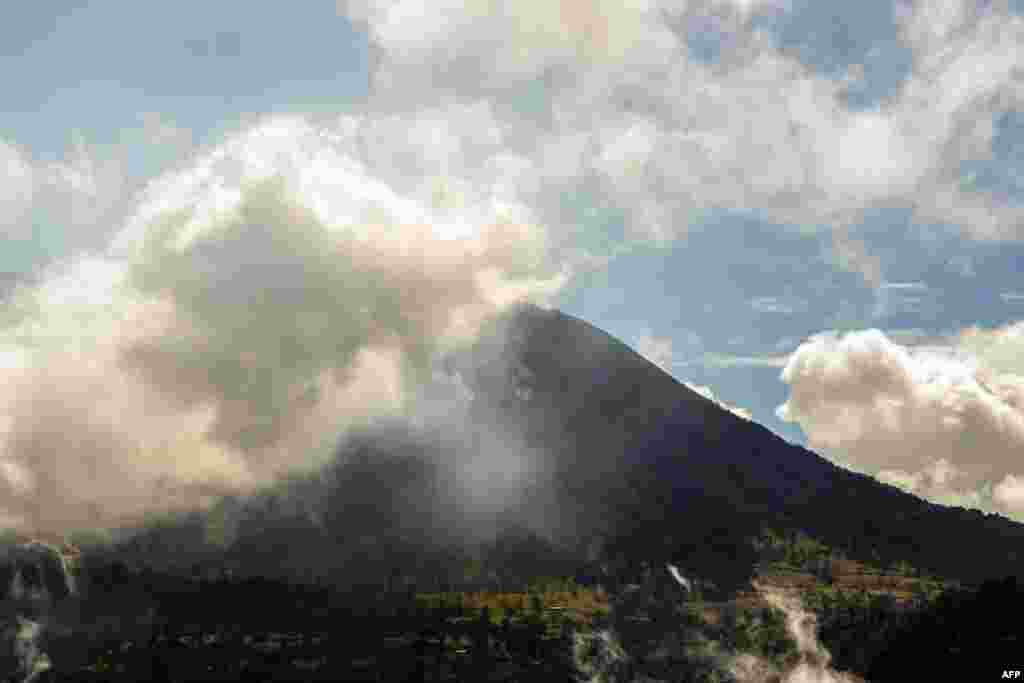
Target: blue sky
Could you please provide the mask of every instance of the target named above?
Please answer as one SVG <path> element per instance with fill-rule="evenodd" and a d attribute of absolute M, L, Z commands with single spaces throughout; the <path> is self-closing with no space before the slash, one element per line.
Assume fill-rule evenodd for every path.
<path fill-rule="evenodd" d="M 1024 19 L 1020 2 L 749 0 L 517 3 L 356 0 L 344 2 L 128 5 L 96 2 L 20 3 L 0 27 L 0 77 L 6 89 L 0 120 L 0 288 L 7 296 L 2 368 L 24 383 L 40 382 L 42 361 L 73 346 L 103 369 L 120 343 L 154 348 L 139 387 L 171 422 L 187 416 L 210 455 L 205 464 L 147 470 L 155 478 L 252 482 L 287 464 L 281 449 L 319 443 L 340 428 L 325 416 L 352 398 L 325 379 L 327 370 L 379 368 L 395 385 L 374 399 L 389 402 L 421 355 L 470 334 L 476 319 L 524 297 L 557 306 L 621 337 L 680 379 L 706 390 L 793 441 L 931 499 L 1024 516 L 1024 282 Z M 308 384 L 337 401 L 299 414 L 225 393 L 218 380 L 179 385 L 165 366 L 209 371 L 209 353 L 279 365 L 289 339 L 260 350 L 248 338 L 297 325 L 293 308 L 268 306 L 266 328 L 229 327 L 216 307 L 278 276 L 309 295 L 324 283 L 305 279 L 318 253 L 286 223 L 299 214 L 277 206 L 304 205 L 324 226 L 345 225 L 354 238 L 345 268 L 375 283 L 353 287 L 345 310 L 307 310 L 301 324 L 343 330 L 359 311 L 376 310 L 376 325 L 339 354 L 260 375 L 263 390 L 288 393 Z M 205 351 L 202 362 L 116 327 L 133 316 L 154 320 Z M 4 465 L 10 497 L 47 479 L 36 460 L 13 448 Z M 216 231 L 239 216 L 243 225 L 276 225 L 285 241 Z M 182 253 L 142 248 L 170 219 Z M 268 423 L 258 461 L 276 465 L 256 469 L 242 437 Z M 23 436 L 20 399 L 6 397 L 8 433 Z M 251 270 L 255 258 L 275 263 L 282 243 L 292 255 L 273 268 Z M 224 296 L 225 273 L 239 274 L 239 292 Z M 215 232 L 237 251 L 202 245 Z"/>

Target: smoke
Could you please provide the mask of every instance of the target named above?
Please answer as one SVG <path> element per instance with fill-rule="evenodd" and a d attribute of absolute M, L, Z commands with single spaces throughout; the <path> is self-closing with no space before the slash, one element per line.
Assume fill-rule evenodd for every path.
<path fill-rule="evenodd" d="M 207 507 L 221 495 L 250 493 L 294 470 L 313 470 L 332 456 L 343 433 L 386 416 L 408 416 L 437 355 L 472 341 L 485 320 L 519 301 L 545 301 L 569 276 L 550 255 L 546 230 L 532 220 L 529 209 L 485 193 L 441 210 L 398 195 L 352 156 L 351 120 L 323 126 L 296 117 L 271 119 L 204 153 L 189 169 L 158 179 L 139 198 L 138 207 L 109 250 L 55 266 L 36 286 L 21 286 L 5 306 L 0 324 L 0 511 L 15 527 L 37 533 L 112 528 L 136 523 L 158 513 Z"/>

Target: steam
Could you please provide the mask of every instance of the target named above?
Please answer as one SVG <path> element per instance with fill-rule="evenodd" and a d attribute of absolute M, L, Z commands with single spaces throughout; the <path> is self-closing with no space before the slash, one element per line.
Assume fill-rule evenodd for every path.
<path fill-rule="evenodd" d="M 2 601 L 5 621 L 0 632 L 0 647 L 5 651 L 0 659 L 21 682 L 28 683 L 52 667 L 51 658 L 41 649 L 40 640 L 50 620 L 53 606 L 60 601 L 77 594 L 75 580 L 67 557 L 56 547 L 37 541 L 0 548 L 0 566 L 10 573 L 9 584 L 3 587 Z"/>
<path fill-rule="evenodd" d="M 27 601 L 40 604 L 46 604 L 55 599 L 60 599 L 77 594 L 76 582 L 68 559 L 60 549 L 40 541 L 35 540 L 0 550 L 0 562 L 13 569 L 10 584 L 7 588 L 5 597 L 17 601 Z M 30 573 L 31 578 L 26 578 L 25 573 Z"/>
<path fill-rule="evenodd" d="M 670 563 L 667 567 L 670 574 L 675 581 L 690 594 L 693 590 L 691 581 L 680 573 L 679 569 Z"/>
<path fill-rule="evenodd" d="M 39 645 L 39 639 L 43 630 L 41 624 L 17 615 L 11 624 L 5 627 L 3 631 L 0 646 L 9 649 L 9 655 L 3 659 L 12 659 L 17 667 L 11 672 L 22 683 L 30 683 L 35 680 L 43 673 L 52 668 L 52 664 L 47 654 L 41 651 Z"/>
<path fill-rule="evenodd" d="M 686 639 L 693 643 L 702 643 L 701 654 L 680 651 L 680 639 L 667 633 L 661 653 L 673 648 L 677 657 L 689 659 L 697 656 L 705 666 L 739 683 L 863 683 L 860 678 L 830 669 L 831 655 L 817 638 L 815 616 L 804 609 L 798 597 L 785 591 L 754 583 L 757 593 L 772 607 L 785 614 L 788 636 L 796 643 L 797 661 L 782 669 L 770 661 L 751 653 L 730 653 L 718 643 L 698 633 L 688 633 Z M 576 667 L 589 683 L 637 683 L 655 680 L 633 674 L 634 658 L 626 651 L 618 634 L 611 628 L 603 628 L 590 633 L 579 633 L 575 636 L 573 654 Z M 667 564 L 668 574 L 688 593 L 692 593 L 692 584 L 675 565 Z"/>
<path fill-rule="evenodd" d="M 630 658 L 611 629 L 601 629 L 591 633 L 575 633 L 573 643 L 573 661 L 578 671 L 586 677 L 587 683 L 614 683 L 621 681 L 628 683 L 622 678 Z"/>
<path fill-rule="evenodd" d="M 755 584 L 758 593 L 767 601 L 770 606 L 783 612 L 786 618 L 787 632 L 796 644 L 798 657 L 797 663 L 785 671 L 779 671 L 769 662 L 750 654 L 739 654 L 730 665 L 729 669 L 741 683 L 762 683 L 774 676 L 781 676 L 780 683 L 864 683 L 861 679 L 848 673 L 835 671 L 830 668 L 831 656 L 818 639 L 816 617 L 804 609 L 798 598 L 783 591 Z"/>

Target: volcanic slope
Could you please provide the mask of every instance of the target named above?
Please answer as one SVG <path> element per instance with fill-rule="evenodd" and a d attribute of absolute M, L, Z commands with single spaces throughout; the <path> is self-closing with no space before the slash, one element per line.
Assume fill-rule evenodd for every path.
<path fill-rule="evenodd" d="M 849 471 L 704 398 L 604 331 L 564 313 L 527 306 L 501 320 L 465 358 L 460 370 L 479 399 L 473 404 L 521 430 L 524 439 L 550 458 L 550 477 L 565 524 L 562 531 L 579 539 L 603 538 L 602 553 L 608 557 L 672 561 L 696 573 L 716 578 L 723 588 L 736 588 L 746 580 L 754 560 L 748 541 L 766 528 L 800 531 L 856 559 L 885 563 L 903 561 L 936 576 L 975 584 L 986 578 L 1010 575 L 1024 577 L 1024 526 L 993 514 L 933 504 L 860 473 Z"/>
<path fill-rule="evenodd" d="M 196 515 L 133 535 L 119 549 L 150 564 L 223 563 L 251 575 L 321 576 L 349 586 L 413 572 L 428 572 L 434 584 L 459 579 L 466 555 L 493 541 L 503 529 L 534 532 L 506 537 L 509 553 L 496 553 L 495 569 L 521 576 L 552 576 L 552 571 L 635 576 L 642 563 L 673 563 L 689 575 L 713 582 L 724 594 L 746 589 L 759 558 L 751 541 L 765 530 L 802 532 L 852 559 L 875 565 L 905 562 L 935 577 L 972 584 L 991 577 L 1024 576 L 1024 526 L 999 516 L 932 504 L 861 474 L 848 471 L 701 396 L 604 331 L 564 313 L 526 305 L 494 321 L 477 342 L 444 358 L 442 375 L 459 378 L 471 399 L 431 420 L 426 427 L 391 423 L 350 437 L 326 469 L 249 500 L 224 501 L 205 517 Z M 207 544 L 211 518 L 219 515 L 216 527 L 234 529 L 216 548 Z"/>

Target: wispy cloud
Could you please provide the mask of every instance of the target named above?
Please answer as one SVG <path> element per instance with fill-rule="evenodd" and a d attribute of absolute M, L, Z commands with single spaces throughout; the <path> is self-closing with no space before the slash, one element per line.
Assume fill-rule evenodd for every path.
<path fill-rule="evenodd" d="M 893 282 L 888 281 L 881 283 L 880 288 L 884 290 L 888 290 L 920 292 L 926 291 L 929 287 L 923 282 Z"/>
<path fill-rule="evenodd" d="M 747 302 L 755 311 L 762 313 L 793 314 L 806 312 L 808 308 L 808 303 L 804 300 L 792 297 L 785 297 L 766 296 L 754 298 Z"/>
<path fill-rule="evenodd" d="M 875 304 L 872 314 L 873 319 L 877 319 L 909 313 L 920 313 L 924 311 L 930 306 L 934 306 L 934 297 L 926 283 L 920 282 L 883 282 L 877 290 Z"/>
<path fill-rule="evenodd" d="M 374 119 L 376 163 L 392 182 L 433 173 L 498 184 L 541 211 L 546 220 L 568 230 L 584 218 L 567 209 L 564 196 L 587 191 L 624 216 L 628 235 L 665 243 L 686 235 L 690 222 L 708 208 L 754 211 L 782 225 L 832 231 L 836 266 L 859 272 L 874 287 L 885 280 L 872 246 L 849 230 L 864 209 L 883 204 L 911 207 L 920 221 L 958 224 L 966 236 L 982 240 L 1023 238 L 1024 210 L 987 193 L 961 188 L 959 173 L 963 160 L 990 152 L 994 117 L 1024 101 L 1016 72 L 1024 21 L 997 3 L 950 2 L 938 21 L 928 2 L 897 6 L 898 38 L 913 57 L 909 76 L 883 103 L 872 109 L 850 108 L 842 97 L 847 85 L 802 63 L 796 54 L 781 50 L 753 19 L 760 13 L 801 11 L 781 3 L 722 2 L 672 6 L 662 3 L 519 3 L 484 13 L 475 3 L 448 3 L 444 12 L 424 12 L 419 3 L 363 0 L 341 4 L 342 11 L 365 27 L 378 53 L 371 106 L 392 114 Z M 711 17 L 725 39 L 715 60 L 695 59 L 687 45 L 691 27 L 705 26 Z M 430 144 L 391 150 L 411 129 Z"/>
<path fill-rule="evenodd" d="M 733 355 L 710 352 L 695 360 L 690 364 L 697 364 L 719 368 L 744 367 L 763 367 L 780 368 L 785 367 L 788 360 L 787 355 L 779 356 L 770 355 L 760 356 L 749 356 Z"/>

